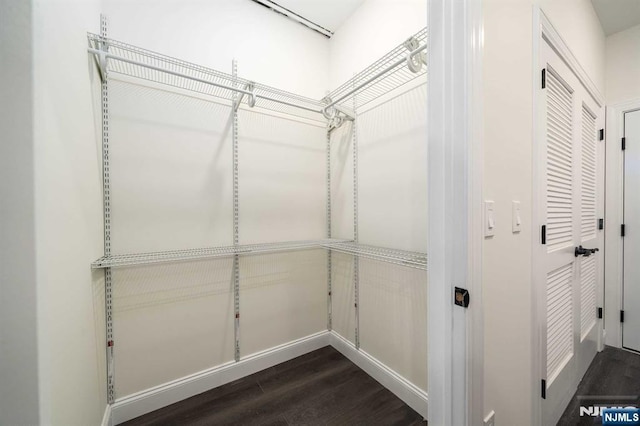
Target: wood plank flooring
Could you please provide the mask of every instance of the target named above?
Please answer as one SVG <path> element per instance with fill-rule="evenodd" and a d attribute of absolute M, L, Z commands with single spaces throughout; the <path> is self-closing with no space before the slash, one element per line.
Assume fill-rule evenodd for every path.
<path fill-rule="evenodd" d="M 602 424 L 594 422 L 594 417 L 580 416 L 579 409 L 582 402 L 590 405 L 591 400 L 581 398 L 592 396 L 612 396 L 616 397 L 627 396 L 640 396 L 640 355 L 628 351 L 607 346 L 603 351 L 597 354 L 580 384 L 576 393 L 559 421 L 558 426 L 576 426 Z M 622 402 L 611 401 L 616 406 Z"/>
<path fill-rule="evenodd" d="M 128 426 L 177 425 L 330 425 L 396 425 L 400 426 L 427 425 L 421 416 L 332 347 L 328 346 L 268 369 L 147 414 L 125 423 Z"/>

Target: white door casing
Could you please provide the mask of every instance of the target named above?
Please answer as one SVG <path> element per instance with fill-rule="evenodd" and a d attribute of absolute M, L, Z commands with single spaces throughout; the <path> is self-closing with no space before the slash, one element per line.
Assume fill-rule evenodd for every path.
<path fill-rule="evenodd" d="M 542 379 L 542 424 L 555 424 L 573 395 L 579 382 L 596 353 L 601 333 L 601 324 L 597 321 L 596 311 L 601 295 L 600 252 L 587 256 L 575 256 L 575 247 L 601 248 L 602 234 L 598 229 L 598 219 L 602 209 L 602 167 L 603 147 L 598 137 L 602 122 L 601 109 L 582 84 L 580 80 L 544 39 L 540 51 L 540 69 L 543 69 L 545 85 L 538 99 L 539 123 L 536 142 L 539 146 L 535 162 L 541 180 L 534 195 L 536 215 L 540 222 L 540 242 L 534 246 L 534 281 L 538 294 Z"/>
<path fill-rule="evenodd" d="M 623 299 L 624 321 L 622 325 L 622 347 L 640 352 L 640 261 L 640 237 L 638 233 L 640 226 L 640 160 L 640 111 L 629 111 L 624 114 L 624 127 L 625 149 L 623 153 L 624 161 L 624 170 L 623 221 L 625 228 L 625 234 L 623 240 Z"/>
<path fill-rule="evenodd" d="M 623 346 L 622 333 L 623 324 L 620 320 L 620 311 L 624 309 L 623 302 L 623 253 L 625 237 L 621 236 L 620 228 L 624 221 L 624 152 L 621 148 L 621 141 L 625 134 L 625 118 L 627 114 L 636 111 L 640 111 L 640 98 L 611 105 L 607 105 L 606 154 L 606 213 L 605 217 L 606 241 L 606 273 L 604 317 L 606 344 L 610 346 L 621 348 Z M 624 322 L 628 322 L 626 317 Z"/>

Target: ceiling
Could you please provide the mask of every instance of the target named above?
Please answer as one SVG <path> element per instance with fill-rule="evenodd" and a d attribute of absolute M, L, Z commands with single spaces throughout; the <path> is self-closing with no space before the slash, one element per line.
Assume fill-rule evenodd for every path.
<path fill-rule="evenodd" d="M 331 33 L 335 32 L 342 24 L 365 0 L 269 0 L 257 0 L 262 3 L 271 3 L 286 9 L 307 20 L 327 30 Z"/>
<path fill-rule="evenodd" d="M 640 24 L 640 0 L 591 0 L 594 8 L 598 16 L 604 31 L 607 36 Z"/>

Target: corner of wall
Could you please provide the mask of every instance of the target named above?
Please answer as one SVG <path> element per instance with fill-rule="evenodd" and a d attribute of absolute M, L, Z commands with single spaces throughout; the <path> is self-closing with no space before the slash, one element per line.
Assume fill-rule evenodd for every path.
<path fill-rule="evenodd" d="M 102 4 L 101 0 L 87 0 L 80 2 L 33 0 L 33 7 L 33 77 L 34 193 L 38 334 L 38 360 L 41 424 L 101 424 L 106 406 L 106 379 L 103 374 L 105 338 L 101 337 L 104 320 L 104 309 L 95 305 L 100 296 L 99 278 L 92 274 L 89 263 L 102 255 L 102 224 L 98 132 L 93 87 L 97 74 L 87 52 L 86 31 L 97 32 Z"/>

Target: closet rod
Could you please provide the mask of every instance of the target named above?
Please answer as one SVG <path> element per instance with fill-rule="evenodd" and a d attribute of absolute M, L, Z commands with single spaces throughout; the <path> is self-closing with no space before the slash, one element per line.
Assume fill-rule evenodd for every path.
<path fill-rule="evenodd" d="M 240 93 L 285 105 L 317 113 L 322 113 L 322 111 L 287 102 L 285 101 L 258 94 L 248 90 L 236 88 L 194 77 L 166 69 L 115 55 L 93 48 L 88 48 L 88 52 L 101 56 L 106 59 L 111 59 L 150 69 L 198 82 Z"/>
<path fill-rule="evenodd" d="M 412 60 L 414 57 L 416 55 L 427 48 L 427 44 L 424 45 L 410 52 L 407 57 L 398 60 L 385 68 L 384 69 L 349 91 L 344 95 L 328 104 L 322 110 L 322 112 L 326 118 L 327 110 L 335 105 L 340 102 L 346 99 L 361 89 L 385 74 L 394 68 L 408 60 Z"/>

